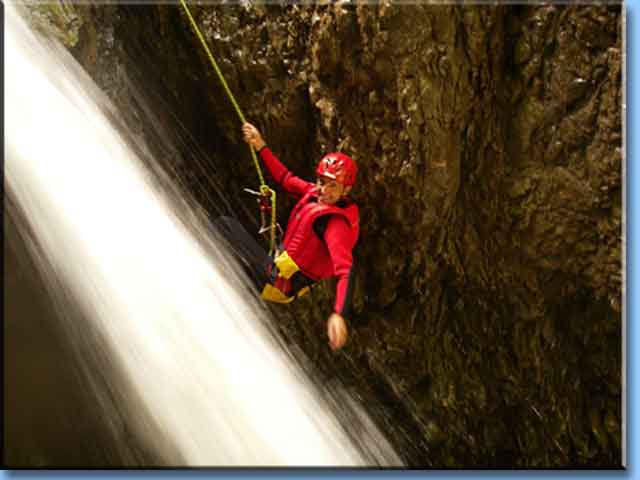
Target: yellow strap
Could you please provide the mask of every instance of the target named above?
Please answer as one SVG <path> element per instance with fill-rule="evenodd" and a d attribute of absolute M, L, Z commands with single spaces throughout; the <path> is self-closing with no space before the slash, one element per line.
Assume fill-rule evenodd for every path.
<path fill-rule="evenodd" d="M 261 298 L 268 301 L 278 303 L 282 303 L 284 304 L 292 302 L 296 297 L 286 295 L 276 287 L 271 284 L 267 283 L 264 287 L 261 293 Z"/>
<path fill-rule="evenodd" d="M 240 120 L 243 124 L 247 122 L 242 112 L 212 54 L 185 1 L 186 0 L 180 0 L 181 4 L 209 59 L 228 97 L 233 105 Z M 249 145 L 250 152 L 259 177 L 261 193 L 270 192 L 272 208 L 270 236 L 270 255 L 275 254 L 276 217 L 276 193 L 266 185 L 260 166 L 253 148 Z"/>
<path fill-rule="evenodd" d="M 264 287 L 261 293 L 261 298 L 270 302 L 287 304 L 302 296 L 307 295 L 310 291 L 310 287 L 306 286 L 299 290 L 297 294 L 293 296 L 287 296 L 276 287 L 274 285 L 267 283 Z"/>
<path fill-rule="evenodd" d="M 299 269 L 298 265 L 295 262 L 289 255 L 287 251 L 285 250 L 273 260 L 275 264 L 278 269 L 279 273 L 283 278 L 288 279 L 292 277 Z"/>

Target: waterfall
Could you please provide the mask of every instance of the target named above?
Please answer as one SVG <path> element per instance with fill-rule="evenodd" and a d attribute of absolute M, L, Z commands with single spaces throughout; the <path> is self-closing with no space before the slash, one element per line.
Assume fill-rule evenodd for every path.
<path fill-rule="evenodd" d="M 5 6 L 5 186 L 26 220 L 23 235 L 33 245 L 37 263 L 62 313 L 73 301 L 83 314 L 63 327 L 75 344 L 91 344 L 93 358 L 84 358 L 87 377 L 108 378 L 108 397 L 96 404 L 96 415 L 108 416 L 110 401 L 123 410 L 128 429 L 174 466 L 320 466 L 397 464 L 401 461 L 356 401 L 341 393 L 360 418 L 360 440 L 354 440 L 313 383 L 291 359 L 291 354 L 269 327 L 274 322 L 268 309 L 248 290 L 246 277 L 223 245 L 208 236 L 205 225 L 170 190 L 162 189 L 104 112 L 114 107 L 63 47 L 32 32 L 10 1 Z"/>

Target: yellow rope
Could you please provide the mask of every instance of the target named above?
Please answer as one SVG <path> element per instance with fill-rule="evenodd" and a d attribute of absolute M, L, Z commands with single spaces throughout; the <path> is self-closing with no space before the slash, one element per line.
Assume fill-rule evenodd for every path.
<path fill-rule="evenodd" d="M 246 123 L 245 118 L 239 106 L 212 54 L 185 1 L 186 0 L 180 0 L 185 12 L 211 63 L 217 75 L 241 122 Z M 262 172 L 253 147 L 249 144 L 249 149 L 255 166 L 257 171 L 260 183 L 260 192 L 265 195 L 269 193 L 271 200 L 271 220 L 270 243 L 270 254 L 274 254 L 276 246 L 275 244 L 276 216 L 276 193 L 266 185 Z"/>
<path fill-rule="evenodd" d="M 271 194 L 271 212 L 272 216 L 271 220 L 270 239 L 270 246 L 269 255 L 275 256 L 277 247 L 276 242 L 276 230 L 277 226 L 276 207 L 276 193 L 274 189 L 269 189 Z"/>

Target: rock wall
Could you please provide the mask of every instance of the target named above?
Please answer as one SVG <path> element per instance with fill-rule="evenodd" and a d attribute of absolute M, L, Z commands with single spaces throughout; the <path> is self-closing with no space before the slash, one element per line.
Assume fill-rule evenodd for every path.
<path fill-rule="evenodd" d="M 353 156 L 361 167 L 354 196 L 361 207 L 362 233 L 356 252 L 357 284 L 349 345 L 340 355 L 329 355 L 323 331 L 333 298 L 332 284 L 322 285 L 292 308 L 274 308 L 288 337 L 301 345 L 327 379 L 336 376 L 360 393 L 382 403 L 380 418 L 398 431 L 397 442 L 417 446 L 406 454 L 410 464 L 441 467 L 621 465 L 622 163 L 621 112 L 622 6 L 534 5 L 485 6 L 362 4 L 340 3 L 315 5 L 250 4 L 190 6 L 247 118 L 259 127 L 273 151 L 300 176 L 312 178 L 314 164 L 323 152 L 340 149 Z M 138 99 L 142 91 L 158 108 L 157 114 L 179 150 L 156 149 L 213 217 L 225 210 L 212 193 L 221 184 L 229 207 L 254 229 L 256 208 L 240 189 L 258 182 L 235 115 L 179 5 L 85 6 L 76 13 L 83 22 L 67 45 L 120 106 L 131 129 L 153 139 L 155 129 L 145 124 Z M 293 201 L 280 194 L 279 209 L 283 225 Z"/>

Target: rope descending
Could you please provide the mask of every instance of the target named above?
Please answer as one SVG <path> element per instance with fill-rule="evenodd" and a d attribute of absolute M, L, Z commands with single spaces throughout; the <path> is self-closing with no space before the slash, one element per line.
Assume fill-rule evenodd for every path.
<path fill-rule="evenodd" d="M 260 191 L 256 192 L 248 191 L 251 193 L 256 193 L 260 196 L 259 200 L 262 225 L 261 224 L 260 233 L 264 233 L 267 229 L 270 230 L 270 255 L 274 255 L 276 248 L 276 230 L 278 227 L 276 221 L 276 192 L 266 184 L 257 157 L 253 148 L 249 145 L 251 156 L 259 178 L 260 186 Z M 186 14 L 210 61 L 227 96 L 231 102 L 241 122 L 246 123 L 245 118 L 236 100 L 227 83 L 212 54 L 185 1 L 186 0 L 179 0 Z M 266 220 L 266 216 L 270 210 L 271 216 L 271 222 L 269 227 L 265 226 Z"/>

